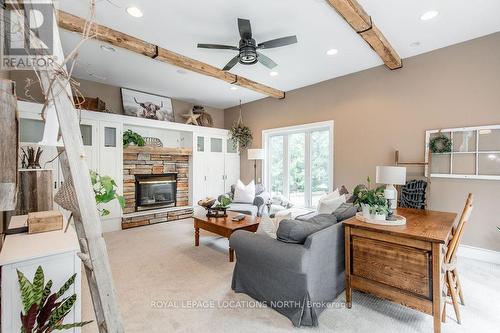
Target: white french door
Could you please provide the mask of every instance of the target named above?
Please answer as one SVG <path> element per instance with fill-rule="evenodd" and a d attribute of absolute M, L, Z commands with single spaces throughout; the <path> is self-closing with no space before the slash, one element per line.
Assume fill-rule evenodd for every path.
<path fill-rule="evenodd" d="M 263 131 L 263 140 L 266 153 L 266 159 L 264 165 L 264 170 L 266 186 L 273 196 L 282 195 L 296 206 L 301 207 L 312 207 L 316 205 L 320 197 L 331 190 L 333 186 L 333 121 L 324 122 Z"/>

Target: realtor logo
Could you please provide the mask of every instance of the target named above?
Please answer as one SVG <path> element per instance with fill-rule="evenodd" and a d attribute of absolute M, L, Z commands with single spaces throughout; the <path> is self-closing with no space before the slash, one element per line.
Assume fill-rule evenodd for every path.
<path fill-rule="evenodd" d="M 16 1 L 14 0 L 2 0 L 2 5 L 4 9 L 2 12 L 2 20 L 1 69 L 6 70 L 42 70 L 51 68 L 55 60 L 53 53 L 54 31 L 54 9 L 52 1 L 48 0 Z"/>

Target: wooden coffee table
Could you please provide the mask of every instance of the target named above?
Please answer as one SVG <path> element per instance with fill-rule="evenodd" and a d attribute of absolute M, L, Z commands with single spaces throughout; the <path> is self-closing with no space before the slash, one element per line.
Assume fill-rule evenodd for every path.
<path fill-rule="evenodd" d="M 244 219 L 238 222 L 232 221 L 232 218 L 241 214 L 239 213 L 227 211 L 227 217 L 216 218 L 210 217 L 206 217 L 206 215 L 201 213 L 197 214 L 193 217 L 194 221 L 195 237 L 195 246 L 199 246 L 199 229 L 202 229 L 229 239 L 232 233 L 237 230 L 244 230 L 252 232 L 256 231 L 260 222 L 260 217 L 253 217 L 246 214 Z M 229 261 L 234 262 L 234 250 L 229 247 Z"/>

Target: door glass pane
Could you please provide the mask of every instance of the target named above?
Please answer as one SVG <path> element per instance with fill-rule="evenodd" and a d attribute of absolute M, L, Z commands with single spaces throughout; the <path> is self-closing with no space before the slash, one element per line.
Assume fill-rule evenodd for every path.
<path fill-rule="evenodd" d="M 329 188 L 329 163 L 330 159 L 329 138 L 329 130 L 323 130 L 321 131 L 315 131 L 311 133 L 311 182 L 312 206 L 316 206 L 321 196 L 328 192 Z"/>
<path fill-rule="evenodd" d="M 92 127 L 91 125 L 87 125 L 81 124 L 80 127 L 83 143 L 86 146 L 92 146 Z"/>
<path fill-rule="evenodd" d="M 105 147 L 116 147 L 116 128 L 110 127 L 105 127 L 104 130 L 104 143 Z"/>
<path fill-rule="evenodd" d="M 295 134 L 290 134 L 288 138 L 289 168 L 289 200 L 296 206 L 305 206 L 305 133 L 297 133 Z"/>
<path fill-rule="evenodd" d="M 274 136 L 269 139 L 270 160 L 269 162 L 270 174 L 270 178 L 271 192 L 272 196 L 284 194 L 284 170 L 283 157 L 284 159 L 283 143 L 284 139 L 283 136 Z"/>
<path fill-rule="evenodd" d="M 456 152 L 475 152 L 476 150 L 476 131 L 466 131 L 462 132 L 454 132 L 453 135 L 453 151 Z"/>
<path fill-rule="evenodd" d="M 44 129 L 44 122 L 40 120 L 21 118 L 19 126 L 20 126 L 20 142 L 26 142 L 37 143 L 41 141 L 43 137 Z"/>
<path fill-rule="evenodd" d="M 227 152 L 230 153 L 237 153 L 237 148 L 233 140 L 229 139 L 227 141 Z"/>
<path fill-rule="evenodd" d="M 222 152 L 222 139 L 220 138 L 212 138 L 210 139 L 211 145 L 211 152 Z"/>
<path fill-rule="evenodd" d="M 479 151 L 500 151 L 500 129 L 488 129 L 484 130 L 480 130 L 479 133 Z"/>
<path fill-rule="evenodd" d="M 464 153 L 462 154 L 454 154 L 453 157 L 453 174 L 460 174 L 464 175 L 465 174 L 470 175 L 475 174 L 476 153 Z"/>
<path fill-rule="evenodd" d="M 478 170 L 479 175 L 500 175 L 500 153 L 494 153 L 488 154 L 490 153 L 486 154 L 479 154 L 478 159 Z"/>
<path fill-rule="evenodd" d="M 205 151 L 204 144 L 204 137 L 198 136 L 197 139 L 197 151 L 199 152 L 203 152 Z"/>

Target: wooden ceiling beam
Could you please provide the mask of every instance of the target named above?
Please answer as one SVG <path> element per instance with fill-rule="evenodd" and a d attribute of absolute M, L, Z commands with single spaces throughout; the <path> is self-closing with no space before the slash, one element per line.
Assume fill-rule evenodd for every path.
<path fill-rule="evenodd" d="M 373 23 L 370 16 L 365 11 L 361 5 L 355 0 L 327 0 L 330 5 L 346 20 L 349 24 L 370 46 L 380 57 L 384 62 L 386 66 L 392 70 L 397 69 L 402 67 L 402 61 L 400 57 L 383 34 Z"/>
<path fill-rule="evenodd" d="M 99 24 L 94 23 L 92 27 L 92 34 L 96 39 L 133 52 L 146 56 L 150 58 L 195 72 L 204 75 L 208 76 L 255 91 L 268 96 L 279 99 L 285 98 L 285 93 L 279 90 L 236 75 L 200 61 L 190 58 L 153 44 Z M 79 33 L 83 33 L 88 20 L 63 11 L 57 10 L 57 18 L 59 27 L 66 30 Z"/>

